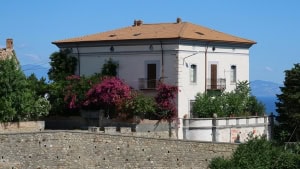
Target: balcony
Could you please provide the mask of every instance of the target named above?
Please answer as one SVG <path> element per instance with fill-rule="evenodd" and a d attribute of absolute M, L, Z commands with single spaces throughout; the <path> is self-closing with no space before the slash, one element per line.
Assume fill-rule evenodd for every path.
<path fill-rule="evenodd" d="M 216 79 L 207 79 L 207 83 L 206 88 L 208 90 L 222 90 L 222 91 L 226 89 L 226 79 L 224 78 L 220 78 Z"/>
<path fill-rule="evenodd" d="M 155 90 L 157 86 L 158 82 L 158 81 L 159 80 L 155 79 L 139 78 L 138 81 L 139 85 L 139 89 L 142 90 Z"/>

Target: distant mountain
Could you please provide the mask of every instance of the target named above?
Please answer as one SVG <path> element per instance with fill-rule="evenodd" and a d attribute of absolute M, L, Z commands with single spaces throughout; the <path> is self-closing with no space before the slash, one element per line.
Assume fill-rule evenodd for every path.
<path fill-rule="evenodd" d="M 268 81 L 256 80 L 250 82 L 251 91 L 252 95 L 256 96 L 257 97 L 269 97 L 276 96 L 276 94 L 280 94 L 281 93 L 280 88 L 281 84 L 276 83 Z"/>
<path fill-rule="evenodd" d="M 39 79 L 43 77 L 47 79 L 45 80 L 48 81 L 48 75 L 47 75 L 49 68 L 38 65 L 30 64 L 26 64 L 28 65 L 21 65 L 21 69 L 22 69 L 26 76 L 30 76 L 33 72 L 38 79 Z"/>

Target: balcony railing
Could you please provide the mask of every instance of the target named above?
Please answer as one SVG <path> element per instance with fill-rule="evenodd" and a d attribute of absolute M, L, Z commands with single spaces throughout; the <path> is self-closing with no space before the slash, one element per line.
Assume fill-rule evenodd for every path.
<path fill-rule="evenodd" d="M 139 84 L 139 88 L 140 90 L 147 89 L 156 89 L 158 82 L 158 81 L 159 80 L 155 79 L 139 78 L 138 80 Z"/>
<path fill-rule="evenodd" d="M 226 79 L 222 78 L 217 78 L 219 79 L 207 79 L 207 90 L 225 90 L 226 88 Z"/>

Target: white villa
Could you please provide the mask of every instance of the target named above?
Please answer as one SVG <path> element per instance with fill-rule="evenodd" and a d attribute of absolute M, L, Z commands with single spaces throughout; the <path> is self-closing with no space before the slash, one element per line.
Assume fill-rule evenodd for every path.
<path fill-rule="evenodd" d="M 140 20 L 134 21 L 134 25 L 106 32 L 52 42 L 61 49 L 70 48 L 73 56 L 77 57 L 78 61 L 77 72 L 78 75 L 90 75 L 101 71 L 101 67 L 109 58 L 118 63 L 118 76 L 135 89 L 143 91 L 148 94 L 153 94 L 158 80 L 160 80 L 167 84 L 177 85 L 179 89 L 177 104 L 178 108 L 178 116 L 180 123 L 178 131 L 178 137 L 183 139 L 182 124 L 182 117 L 192 117 L 190 111 L 192 102 L 194 101 L 196 94 L 200 92 L 221 91 L 230 91 L 234 89 L 237 81 L 242 81 L 249 80 L 249 48 L 256 42 L 217 31 L 187 22 L 182 22 L 179 17 L 176 22 L 170 23 L 146 24 Z"/>

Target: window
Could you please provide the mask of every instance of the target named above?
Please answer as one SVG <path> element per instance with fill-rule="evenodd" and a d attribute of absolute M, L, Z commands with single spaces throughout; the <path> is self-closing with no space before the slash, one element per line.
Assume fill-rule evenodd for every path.
<path fill-rule="evenodd" d="M 156 88 L 157 74 L 157 66 L 154 62 L 153 64 L 147 64 L 147 88 L 151 88 L 154 89 Z"/>
<path fill-rule="evenodd" d="M 190 82 L 195 83 L 197 82 L 197 65 L 192 64 L 191 66 L 190 73 Z"/>
<path fill-rule="evenodd" d="M 231 83 L 236 83 L 236 66 L 234 65 L 231 66 L 230 77 Z"/>
<path fill-rule="evenodd" d="M 197 113 L 195 113 L 193 112 L 193 108 L 195 101 L 196 100 L 190 100 L 189 105 L 190 114 L 190 118 L 197 118 L 198 117 Z"/>

